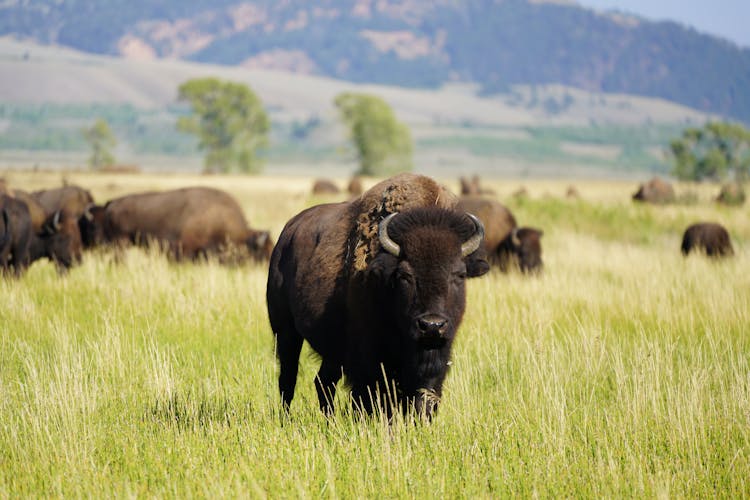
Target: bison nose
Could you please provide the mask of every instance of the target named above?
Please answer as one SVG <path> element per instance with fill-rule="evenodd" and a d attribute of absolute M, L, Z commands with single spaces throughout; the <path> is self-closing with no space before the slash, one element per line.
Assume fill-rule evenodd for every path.
<path fill-rule="evenodd" d="M 448 320 L 442 316 L 431 314 L 421 316 L 417 320 L 417 325 L 421 334 L 434 335 L 444 335 L 448 321 Z"/>

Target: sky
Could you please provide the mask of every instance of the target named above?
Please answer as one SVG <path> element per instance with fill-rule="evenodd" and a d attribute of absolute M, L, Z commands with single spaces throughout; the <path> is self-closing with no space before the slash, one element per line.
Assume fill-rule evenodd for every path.
<path fill-rule="evenodd" d="M 578 4 L 599 10 L 616 10 L 632 13 L 651 20 L 669 20 L 690 26 L 701 32 L 719 36 L 733 42 L 742 47 L 750 48 L 750 0 L 577 0 Z"/>

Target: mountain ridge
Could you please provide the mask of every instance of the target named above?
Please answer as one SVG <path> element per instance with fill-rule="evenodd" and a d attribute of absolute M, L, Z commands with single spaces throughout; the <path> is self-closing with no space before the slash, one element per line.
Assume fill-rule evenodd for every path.
<path fill-rule="evenodd" d="M 438 0 L 428 3 L 416 1 L 324 0 L 312 5 L 302 0 L 272 1 L 197 0 L 190 2 L 166 0 L 156 5 L 145 0 L 99 2 L 83 0 L 74 3 L 37 0 L 30 2 L 5 2 L 0 8 L 0 34 L 29 38 L 46 43 L 57 43 L 88 52 L 143 58 L 182 58 L 200 62 L 292 71 L 357 82 L 437 89 L 449 83 L 475 83 L 485 95 L 505 93 L 518 84 L 539 85 L 559 84 L 592 92 L 623 93 L 667 99 L 706 112 L 750 122 L 750 50 L 671 22 L 653 22 L 626 14 L 596 11 L 567 2 L 512 0 Z"/>

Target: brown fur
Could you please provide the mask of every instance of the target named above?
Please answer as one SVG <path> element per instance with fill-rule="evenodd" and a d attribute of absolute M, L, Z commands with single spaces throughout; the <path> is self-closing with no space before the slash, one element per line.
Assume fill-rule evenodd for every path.
<path fill-rule="evenodd" d="M 729 234 L 725 228 L 719 224 L 710 222 L 703 222 L 694 224 L 688 227 L 684 233 L 681 248 L 683 255 L 687 255 L 693 251 L 699 251 L 704 253 L 710 257 L 726 257 L 734 255 L 734 252 Z"/>
<path fill-rule="evenodd" d="M 377 232 L 379 221 L 388 214 L 399 212 L 412 208 L 426 206 L 434 206 L 451 209 L 455 208 L 458 200 L 452 193 L 429 177 L 407 173 L 394 176 L 377 184 L 367 191 L 358 199 L 354 200 L 352 209 L 357 215 L 356 222 L 357 243 L 354 250 L 354 268 L 362 271 L 380 248 Z"/>
<path fill-rule="evenodd" d="M 83 214 L 86 207 L 94 203 L 94 199 L 89 191 L 74 185 L 67 185 L 60 188 L 37 191 L 31 194 L 44 208 L 47 214 L 60 210 L 66 211 L 74 217 L 77 218 Z"/>
<path fill-rule="evenodd" d="M 37 199 L 27 192 L 18 189 L 14 189 L 12 194 L 16 198 L 24 202 L 27 206 L 30 213 L 33 228 L 36 233 L 41 232 L 44 223 L 49 213 L 38 201 Z"/>
<path fill-rule="evenodd" d="M 675 198 L 675 193 L 671 184 L 658 177 L 655 177 L 646 183 L 641 184 L 638 190 L 631 198 L 636 201 L 658 204 L 671 203 Z"/>
<path fill-rule="evenodd" d="M 150 192 L 134 194 L 112 200 L 104 206 L 104 240 L 111 243 L 133 242 L 143 244 L 152 238 L 168 250 L 173 257 L 193 259 L 201 255 L 222 254 L 226 251 L 239 250 L 239 258 L 248 252 L 253 257 L 259 260 L 268 260 L 273 245 L 267 232 L 254 230 L 249 227 L 238 203 L 228 193 L 212 188 L 194 187 L 162 192 Z"/>

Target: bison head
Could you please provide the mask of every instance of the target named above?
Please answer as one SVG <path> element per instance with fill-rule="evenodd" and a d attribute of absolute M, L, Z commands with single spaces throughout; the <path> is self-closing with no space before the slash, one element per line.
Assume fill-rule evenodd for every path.
<path fill-rule="evenodd" d="M 85 248 L 91 248 L 104 243 L 104 230 L 105 208 L 94 204 L 88 204 L 84 210 L 78 221 L 79 230 L 82 244 Z"/>
<path fill-rule="evenodd" d="M 386 369 L 399 375 L 393 375 L 399 392 L 419 410 L 429 416 L 433 412 L 432 403 L 440 394 L 443 380 L 446 374 L 452 342 L 465 310 L 465 278 L 481 276 L 489 270 L 483 246 L 484 229 L 481 222 L 472 215 L 431 207 L 389 215 L 379 224 L 379 239 L 383 251 L 377 254 L 365 271 L 368 293 L 378 305 L 380 318 L 387 336 L 379 341 L 385 342 Z"/>
<path fill-rule="evenodd" d="M 44 252 L 45 256 L 56 263 L 60 272 L 63 272 L 75 264 L 81 262 L 82 256 L 81 252 L 82 248 L 79 229 L 76 219 L 64 210 L 58 210 L 47 218 L 42 228 L 41 238 L 44 246 Z"/>
<path fill-rule="evenodd" d="M 256 262 L 265 262 L 269 261 L 273 250 L 274 244 L 269 232 L 270 231 L 252 231 L 251 235 L 246 240 L 246 245 L 251 256 Z"/>
<path fill-rule="evenodd" d="M 517 259 L 518 265 L 521 271 L 525 273 L 541 271 L 543 264 L 541 257 L 542 251 L 540 241 L 544 231 L 528 227 L 523 227 L 513 229 L 507 238 L 507 242 L 512 249 L 512 253 Z"/>

